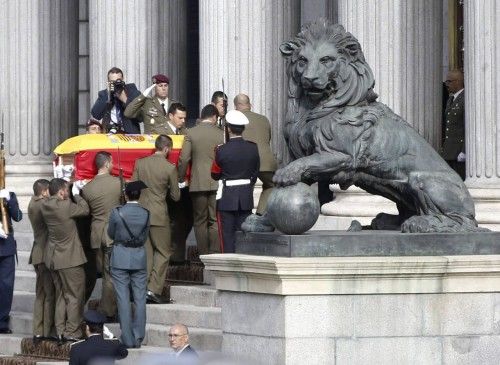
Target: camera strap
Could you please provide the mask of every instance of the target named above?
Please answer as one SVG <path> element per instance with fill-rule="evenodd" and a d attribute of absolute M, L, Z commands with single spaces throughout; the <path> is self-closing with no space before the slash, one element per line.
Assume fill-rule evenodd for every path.
<path fill-rule="evenodd" d="M 119 215 L 122 221 L 124 226 L 128 233 L 130 237 L 130 240 L 134 240 L 134 242 L 137 238 L 138 237 L 134 236 L 130 229 L 121 212 L 120 208 L 117 208 L 118 215 Z M 147 212 L 147 217 L 144 226 L 141 231 L 139 235 L 140 236 L 142 236 L 147 228 L 149 219 L 149 211 L 145 211 Z"/>

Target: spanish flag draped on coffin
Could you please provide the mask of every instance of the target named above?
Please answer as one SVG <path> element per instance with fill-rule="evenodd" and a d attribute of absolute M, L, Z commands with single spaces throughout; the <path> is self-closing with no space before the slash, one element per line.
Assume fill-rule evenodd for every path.
<path fill-rule="evenodd" d="M 154 144 L 157 135 L 136 135 L 114 134 L 86 134 L 69 138 L 56 147 L 54 151 L 56 158 L 54 162 L 55 172 L 57 168 L 72 172 L 72 180 L 90 180 L 98 173 L 94 163 L 95 155 L 100 151 L 106 151 L 112 154 L 113 160 L 113 164 L 112 175 L 118 176 L 120 167 L 123 171 L 123 175 L 126 180 L 131 178 L 134 166 L 137 159 L 153 154 L 155 149 Z M 172 163 L 177 166 L 184 138 L 184 135 L 171 135 L 173 146 L 167 158 Z"/>

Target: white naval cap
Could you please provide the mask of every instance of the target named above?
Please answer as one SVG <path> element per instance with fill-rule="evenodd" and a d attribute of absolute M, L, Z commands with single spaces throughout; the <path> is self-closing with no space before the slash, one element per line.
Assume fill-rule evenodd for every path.
<path fill-rule="evenodd" d="M 249 120 L 248 119 L 241 111 L 236 110 L 232 110 L 228 112 L 227 113 L 225 117 L 226 121 L 226 122 L 232 125 L 245 125 L 249 124 Z"/>

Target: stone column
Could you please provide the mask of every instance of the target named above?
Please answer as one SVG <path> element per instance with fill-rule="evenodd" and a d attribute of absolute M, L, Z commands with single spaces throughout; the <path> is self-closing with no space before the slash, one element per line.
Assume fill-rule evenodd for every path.
<path fill-rule="evenodd" d="M 500 177 L 500 142 L 498 138 L 498 131 L 500 127 L 500 46 L 500 30 L 496 24 L 495 17 L 500 16 L 500 5 L 494 0 L 466 1 L 464 5 L 464 16 L 465 68 L 464 72 L 465 80 L 466 144 L 466 183 L 476 203 L 476 215 L 480 224 L 495 230 L 500 230 Z"/>
<path fill-rule="evenodd" d="M 368 0 L 338 0 L 338 21 L 359 40 L 366 58 L 375 74 L 375 90 L 379 95 L 378 101 L 386 104 L 410 124 L 435 148 L 439 147 L 441 133 L 442 73 L 441 69 L 442 57 L 442 16 L 443 2 L 432 0 L 411 1 L 391 0 L 372 1 Z"/>
<path fill-rule="evenodd" d="M 0 32 L 0 78 L 2 85 L 0 92 L 0 112 L 3 116 L 3 130 L 5 134 L 5 151 L 7 166 L 7 187 L 16 191 L 19 195 L 30 194 L 33 181 L 37 178 L 51 174 L 52 149 L 61 141 L 76 133 L 77 128 L 78 78 L 78 0 L 34 0 L 14 1 L 0 0 L 2 32 Z"/>
<path fill-rule="evenodd" d="M 233 109 L 232 100 L 236 94 L 241 92 L 249 95 L 254 111 L 266 115 L 270 120 L 273 128 L 272 145 L 275 153 L 280 161 L 287 155 L 283 137 L 280 132 L 285 113 L 286 87 L 285 65 L 279 50 L 279 45 L 298 33 L 300 21 L 300 0 L 280 0 L 276 1 L 262 0 L 200 0 L 200 83 L 201 87 L 200 107 L 209 103 L 212 93 L 217 90 L 222 90 L 222 79 L 224 79 L 224 89 L 229 99 L 229 109 Z"/>
<path fill-rule="evenodd" d="M 158 0 L 135 0 L 131 1 L 109 0 L 89 0 L 89 36 L 90 42 L 89 58 L 90 80 L 90 100 L 92 105 L 95 100 L 98 91 L 105 88 L 107 71 L 114 66 L 121 68 L 127 82 L 134 83 L 141 91 L 151 84 L 151 76 L 158 73 L 162 73 L 168 75 L 171 81 L 170 86 L 170 98 L 184 102 L 186 93 L 185 77 L 186 69 L 186 3 L 181 0 L 162 1 Z"/>

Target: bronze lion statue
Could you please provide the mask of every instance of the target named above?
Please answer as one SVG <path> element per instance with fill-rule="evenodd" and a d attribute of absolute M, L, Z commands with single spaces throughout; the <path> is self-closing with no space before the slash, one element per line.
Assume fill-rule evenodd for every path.
<path fill-rule="evenodd" d="M 381 213 L 372 222 L 371 229 L 399 229 L 403 232 L 444 232 L 479 231 L 475 218 L 474 203 L 462 180 L 427 142 L 408 124 L 385 105 L 376 101 L 377 95 L 373 90 L 375 82 L 372 70 L 365 60 L 361 47 L 357 39 L 340 25 L 334 25 L 323 18 L 304 26 L 295 38 L 280 45 L 280 51 L 287 61 L 288 89 L 288 102 L 284 132 L 293 161 L 275 173 L 274 182 L 281 187 L 302 182 L 310 183 L 320 180 L 338 184 L 343 190 L 354 184 L 372 194 L 380 195 L 396 203 L 399 215 L 395 216 Z"/>

